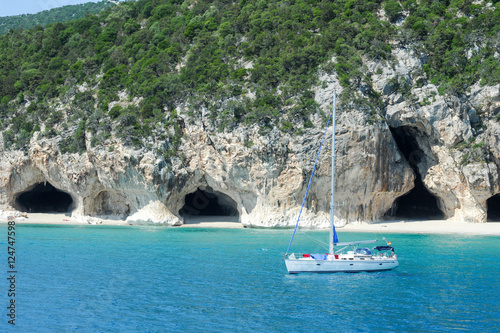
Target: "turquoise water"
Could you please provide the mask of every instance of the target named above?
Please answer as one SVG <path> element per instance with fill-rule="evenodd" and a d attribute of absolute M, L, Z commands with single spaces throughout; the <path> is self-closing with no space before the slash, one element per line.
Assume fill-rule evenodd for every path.
<path fill-rule="evenodd" d="M 485 332 L 498 331 L 499 311 L 500 237 L 488 236 L 424 235 L 387 235 L 399 256 L 400 266 L 392 271 L 368 273 L 306 274 L 288 275 L 282 258 L 292 230 L 230 229 L 196 229 L 149 226 L 134 227 L 17 225 L 16 252 L 17 265 L 16 296 L 17 312 L 15 331 L 7 323 L 7 265 L 6 250 L 1 255 L 0 308 L 4 309 L 1 316 L 0 331 L 39 332 L 64 332 L 69 331 L 92 332 L 315 332 L 443 332 L 459 330 Z M 294 251 L 324 251 L 310 238 L 299 234 Z M 369 239 L 371 235 L 339 232 L 341 240 Z M 0 228 L 2 248 L 6 249 L 7 227 L 3 224 Z M 326 239 L 326 232 L 308 232 L 317 239 Z"/>

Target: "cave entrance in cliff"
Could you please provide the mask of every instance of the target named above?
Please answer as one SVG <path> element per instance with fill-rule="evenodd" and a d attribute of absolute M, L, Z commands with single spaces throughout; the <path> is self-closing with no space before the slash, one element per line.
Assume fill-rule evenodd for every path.
<path fill-rule="evenodd" d="M 490 222 L 500 222 L 500 194 L 496 194 L 488 199 L 487 202 L 487 221 Z"/>
<path fill-rule="evenodd" d="M 101 216 L 125 218 L 130 214 L 131 210 L 131 206 L 126 196 L 122 193 L 117 191 L 107 190 L 103 190 L 94 197 L 84 198 L 84 210 L 86 214 L 93 216 Z"/>
<path fill-rule="evenodd" d="M 71 195 L 54 187 L 54 186 L 47 182 L 43 183 L 40 183 L 33 186 L 27 190 L 17 195 L 14 204 L 15 208 L 21 211 L 35 213 L 69 212 L 72 208 L 73 202 Z"/>
<path fill-rule="evenodd" d="M 196 191 L 186 195 L 184 206 L 180 209 L 179 213 L 185 220 L 207 221 L 221 219 L 225 222 L 239 222 L 239 215 L 236 202 L 232 198 L 225 194 L 211 189 L 212 188 L 208 187 L 203 190 L 199 187 Z"/>
<path fill-rule="evenodd" d="M 396 128 L 390 127 L 391 132 L 401 153 L 406 159 L 411 167 L 415 175 L 414 188 L 406 194 L 397 198 L 392 207 L 386 214 L 387 217 L 409 219 L 420 219 L 424 220 L 441 219 L 445 216 L 439 206 L 438 199 L 434 195 L 430 193 L 422 182 L 422 178 L 418 169 L 418 163 L 425 159 L 425 155 L 419 146 L 416 137 L 419 131 L 415 128 L 410 126 L 402 126 Z"/>

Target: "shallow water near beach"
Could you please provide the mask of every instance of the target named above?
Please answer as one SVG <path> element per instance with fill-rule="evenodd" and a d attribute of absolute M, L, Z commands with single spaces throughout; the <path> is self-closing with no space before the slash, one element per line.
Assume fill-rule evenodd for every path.
<path fill-rule="evenodd" d="M 500 254 L 500 236 L 483 236 L 404 234 L 386 235 L 396 250 L 401 265 L 390 272 L 287 275 L 283 257 L 293 230 L 172 228 L 157 226 L 88 226 L 16 225 L 16 329 L 7 324 L 8 282 L 4 277 L 7 273 L 7 228 L 4 223 L 0 228 L 2 278 L 0 284 L 1 332 L 62 332 L 74 330 L 84 332 L 187 332 L 198 331 L 285 332 L 356 331 L 369 332 L 407 331 L 445 332 L 458 330 L 492 332 L 498 329 Z M 326 241 L 328 233 L 323 231 L 299 232 L 292 251 L 325 252 L 315 239 Z M 381 238 L 381 235 L 340 232 L 341 241 Z"/>

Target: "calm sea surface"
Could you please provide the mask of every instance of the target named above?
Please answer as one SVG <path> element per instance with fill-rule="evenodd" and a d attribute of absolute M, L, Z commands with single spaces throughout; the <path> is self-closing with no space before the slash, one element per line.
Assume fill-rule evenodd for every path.
<path fill-rule="evenodd" d="M 1 313 L 0 332 L 171 332 L 353 332 L 438 332 L 457 331 L 498 332 L 500 326 L 499 313 L 500 237 L 490 236 L 424 235 L 385 235 L 396 249 L 401 264 L 396 270 L 375 273 L 287 274 L 283 258 L 292 230 L 232 229 L 199 229 L 152 226 L 131 227 L 16 225 L 16 330 L 7 324 L 8 289 L 7 272 L 7 228 L 4 223 L 0 227 L 1 259 L 0 305 Z M 293 247 L 294 251 L 325 252 L 313 239 L 327 240 L 327 232 L 300 232 Z M 340 241 L 371 239 L 376 235 L 339 232 Z"/>

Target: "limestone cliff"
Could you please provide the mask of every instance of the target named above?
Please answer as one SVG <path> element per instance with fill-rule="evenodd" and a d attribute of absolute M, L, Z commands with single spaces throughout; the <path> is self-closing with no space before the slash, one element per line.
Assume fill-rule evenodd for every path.
<path fill-rule="evenodd" d="M 303 134 L 296 136 L 282 133 L 276 128 L 262 135 L 257 127 L 239 127 L 231 132 L 219 132 L 203 109 L 198 118 L 190 115 L 185 104 L 177 107 L 183 135 L 178 155 L 167 159 L 156 153 L 165 147 L 159 138 L 152 146 L 138 150 L 125 145 L 117 138 L 112 138 L 93 148 L 90 143 L 92 133 L 86 133 L 87 151 L 82 154 L 61 154 L 57 144 L 61 137 L 40 141 L 34 135 L 28 151 L 7 150 L 1 145 L 0 174 L 0 210 L 32 210 L 29 197 L 23 196 L 39 184 L 51 184 L 57 191 L 69 194 L 70 204 L 60 209 L 70 211 L 74 218 L 90 216 L 180 224 L 186 216 L 201 214 L 232 215 L 247 226 L 290 226 L 295 223 L 308 183 L 325 126 L 324 116 L 317 114 L 313 119 L 314 126 L 303 130 Z M 386 218 L 437 218 L 486 223 L 488 216 L 488 201 L 500 192 L 498 170 L 500 163 L 500 125 L 495 118 L 500 111 L 500 87 L 470 87 L 468 95 L 460 98 L 441 96 L 434 85 L 418 87 L 416 74 L 423 64 L 411 52 L 396 49 L 394 53 L 398 65 L 391 68 L 366 61 L 366 67 L 372 75 L 373 89 L 382 96 L 383 113 L 374 116 L 355 103 L 343 100 L 338 104 L 336 162 L 336 220 L 338 225 L 362 221 L 375 221 Z M 325 227 L 329 219 L 331 133 L 329 129 L 302 219 L 304 226 Z M 342 93 L 342 89 L 335 75 L 322 73 L 319 79 L 324 83 L 316 89 L 316 100 L 325 114 L 330 112 L 332 92 Z M 402 79 L 411 87 L 410 94 L 403 95 L 394 85 Z M 360 87 L 353 95 L 362 95 L 364 87 Z M 218 206 L 217 210 L 211 212 L 209 206 Z"/>

